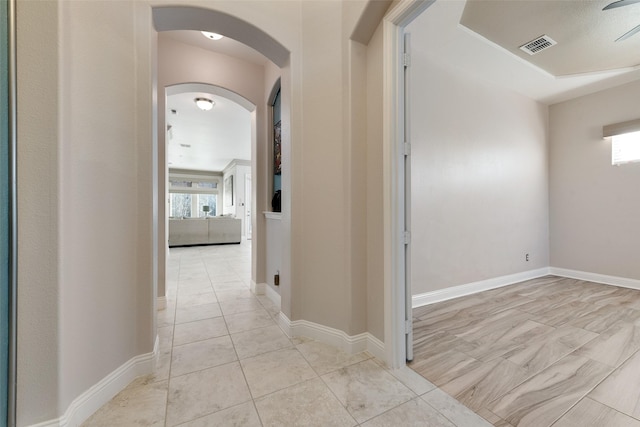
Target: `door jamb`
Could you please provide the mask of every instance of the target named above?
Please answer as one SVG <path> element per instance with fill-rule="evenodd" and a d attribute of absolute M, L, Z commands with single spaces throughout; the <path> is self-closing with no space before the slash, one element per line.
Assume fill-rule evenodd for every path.
<path fill-rule="evenodd" d="M 383 188 L 384 220 L 384 308 L 385 351 L 388 366 L 393 369 L 405 366 L 406 362 L 405 333 L 406 328 L 405 319 L 406 304 L 405 295 L 405 266 L 404 233 L 405 229 L 404 143 L 404 83 L 402 54 L 404 41 L 403 36 L 405 27 L 431 5 L 436 0 L 403 0 L 383 18 L 383 56 L 384 60 L 383 81 L 383 122 L 385 127 L 383 133 Z"/>

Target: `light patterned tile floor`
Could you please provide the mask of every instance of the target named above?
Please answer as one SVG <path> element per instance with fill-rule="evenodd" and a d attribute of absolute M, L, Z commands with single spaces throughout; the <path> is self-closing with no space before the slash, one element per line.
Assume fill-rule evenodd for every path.
<path fill-rule="evenodd" d="M 323 343 L 303 338 L 289 339 L 275 322 L 280 309 L 264 296 L 255 296 L 250 291 L 250 241 L 237 245 L 171 248 L 168 267 L 167 308 L 158 312 L 159 353 L 155 373 L 137 379 L 84 423 L 83 427 L 108 426 L 188 426 L 192 427 L 231 426 L 415 426 L 484 427 L 490 424 L 408 368 L 391 371 L 384 368 L 384 364 L 366 353 L 350 355 Z"/>

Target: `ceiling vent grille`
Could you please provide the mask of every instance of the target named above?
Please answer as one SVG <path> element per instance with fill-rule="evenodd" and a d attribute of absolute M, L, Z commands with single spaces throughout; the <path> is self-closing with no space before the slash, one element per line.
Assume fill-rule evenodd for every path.
<path fill-rule="evenodd" d="M 543 35 L 521 46 L 520 45 L 520 49 L 529 54 L 532 55 L 536 54 L 557 44 L 558 43 L 546 35 Z"/>

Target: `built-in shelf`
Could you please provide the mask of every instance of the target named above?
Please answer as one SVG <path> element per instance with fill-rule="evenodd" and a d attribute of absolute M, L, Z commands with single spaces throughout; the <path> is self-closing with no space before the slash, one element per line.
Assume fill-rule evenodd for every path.
<path fill-rule="evenodd" d="M 266 219 L 281 220 L 282 218 L 282 213 L 280 212 L 272 212 L 266 211 L 262 213 L 264 214 Z"/>

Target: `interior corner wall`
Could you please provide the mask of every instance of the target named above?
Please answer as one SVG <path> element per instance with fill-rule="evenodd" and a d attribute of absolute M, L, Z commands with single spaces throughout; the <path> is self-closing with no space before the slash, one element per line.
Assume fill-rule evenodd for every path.
<path fill-rule="evenodd" d="M 411 279 L 413 295 L 542 268 L 548 266 L 548 168 L 547 132 L 548 108 L 530 99 L 475 78 L 471 71 L 448 67 L 443 61 L 430 57 L 428 39 L 421 39 L 421 28 L 411 27 L 412 57 L 410 71 L 411 210 Z"/>
<path fill-rule="evenodd" d="M 550 106 L 550 246 L 551 266 L 578 271 L 640 280 L 640 265 L 638 259 L 640 236 L 640 198 L 637 193 L 640 180 L 640 163 L 611 166 L 611 140 L 602 138 L 602 126 L 640 118 L 638 103 L 640 96 L 640 80 L 627 84 Z"/>
<path fill-rule="evenodd" d="M 17 85 L 18 107 L 17 120 L 18 142 L 17 162 L 18 185 L 18 284 L 17 391 L 17 426 L 25 426 L 55 418 L 59 415 L 58 391 L 61 378 L 58 369 L 60 361 L 59 337 L 60 285 L 57 262 L 59 258 L 58 229 L 59 192 L 58 181 L 59 116 L 58 107 L 60 92 L 58 87 L 59 25 L 58 2 L 21 2 L 17 8 L 17 56 L 18 78 Z"/>
<path fill-rule="evenodd" d="M 304 77 L 300 83 L 302 92 L 302 136 L 291 139 L 302 154 L 300 166 L 302 191 L 292 194 L 292 202 L 298 202 L 301 207 L 297 214 L 301 220 L 301 252 L 297 259 L 300 280 L 294 283 L 301 291 L 294 296 L 292 304 L 300 307 L 302 319 L 347 332 L 351 334 L 350 314 L 351 294 L 348 267 L 348 232 L 349 214 L 345 201 L 345 184 L 348 183 L 345 168 L 344 112 L 343 95 L 348 90 L 344 78 L 344 54 L 342 34 L 335 25 L 342 21 L 342 6 L 340 2 L 303 2 L 301 4 L 302 33 L 301 70 Z"/>
<path fill-rule="evenodd" d="M 380 24 L 368 44 L 366 54 L 366 121 L 367 125 L 366 136 L 366 199 L 367 271 L 367 331 L 384 343 L 384 220 L 383 216 L 384 208 L 383 191 L 383 93 L 383 24 Z"/>
<path fill-rule="evenodd" d="M 348 266 L 350 277 L 349 281 L 351 288 L 350 334 L 354 335 L 367 331 L 367 212 L 366 205 L 367 189 L 366 162 L 367 137 L 366 46 L 361 43 L 347 39 L 348 45 L 346 50 L 348 57 L 348 76 L 349 88 L 348 97 L 345 97 L 345 109 L 347 113 L 348 121 L 345 131 L 347 168 L 349 188 L 347 190 L 345 203 L 348 207 L 350 213 L 349 224 L 349 251 L 348 255 L 350 262 Z"/>

